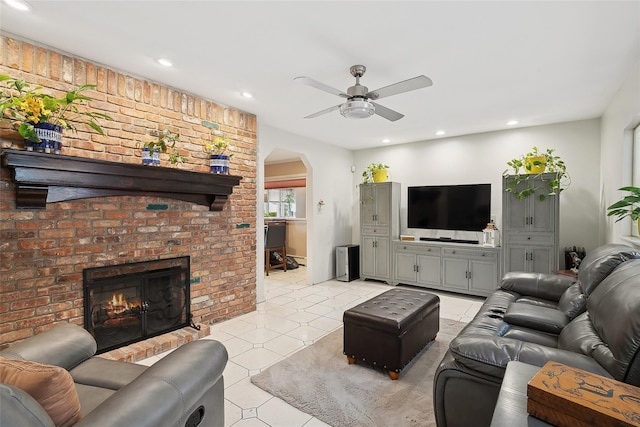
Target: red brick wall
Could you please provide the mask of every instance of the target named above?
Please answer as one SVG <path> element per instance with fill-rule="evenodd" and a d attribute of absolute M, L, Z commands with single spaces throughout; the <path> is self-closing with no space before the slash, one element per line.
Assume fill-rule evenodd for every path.
<path fill-rule="evenodd" d="M 82 272 L 83 268 L 186 255 L 191 255 L 191 309 L 196 323 L 212 323 L 255 310 L 256 261 L 255 257 L 256 209 L 256 116 L 174 89 L 46 48 L 8 37 L 0 37 L 0 72 L 44 87 L 46 92 L 56 95 L 85 83 L 98 85 L 89 95 L 95 99 L 90 107 L 108 113 L 114 120 L 100 122 L 107 135 L 102 136 L 83 126 L 76 134 L 65 130 L 62 154 L 127 163 L 141 163 L 140 144 L 151 139 L 150 131 L 168 129 L 181 135 L 178 150 L 189 159 L 181 168 L 208 173 L 208 155 L 202 147 L 210 129 L 202 125 L 203 120 L 218 124 L 232 144 L 231 174 L 243 177 L 221 212 L 210 212 L 207 207 L 165 198 L 145 197 L 108 197 L 47 204 L 45 210 L 16 210 L 14 188 L 8 168 L 1 168 L 0 176 L 0 349 L 61 322 L 83 323 Z M 1 142 L 3 148 L 23 148 L 22 141 L 7 136 L 8 123 L 4 122 Z"/>

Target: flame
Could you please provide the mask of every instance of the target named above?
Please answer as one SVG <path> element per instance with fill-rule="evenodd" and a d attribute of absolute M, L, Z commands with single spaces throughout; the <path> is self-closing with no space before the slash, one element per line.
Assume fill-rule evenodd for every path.
<path fill-rule="evenodd" d="M 134 306 L 129 304 L 126 299 L 122 293 L 117 294 L 113 293 L 112 298 L 109 302 L 109 308 L 116 314 L 120 314 L 134 307 Z"/>

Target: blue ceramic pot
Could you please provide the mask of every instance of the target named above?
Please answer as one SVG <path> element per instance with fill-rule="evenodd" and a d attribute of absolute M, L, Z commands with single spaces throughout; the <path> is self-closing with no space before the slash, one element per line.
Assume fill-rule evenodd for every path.
<path fill-rule="evenodd" d="M 229 156 L 220 154 L 210 154 L 210 172 L 217 174 L 229 174 Z"/>

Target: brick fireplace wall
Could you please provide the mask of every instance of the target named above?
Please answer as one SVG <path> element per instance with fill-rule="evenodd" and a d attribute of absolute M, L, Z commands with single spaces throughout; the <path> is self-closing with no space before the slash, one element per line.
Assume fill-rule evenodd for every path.
<path fill-rule="evenodd" d="M 191 309 L 195 323 L 207 325 L 255 310 L 256 266 L 256 116 L 187 93 L 42 46 L 3 35 L 0 39 L 0 72 L 43 87 L 46 92 L 58 96 L 65 91 L 86 83 L 98 85 L 88 95 L 95 99 L 90 106 L 113 117 L 113 121 L 99 121 L 106 134 L 102 136 L 82 126 L 76 134 L 65 130 L 61 154 L 127 163 L 141 163 L 140 144 L 153 139 L 150 131 L 166 129 L 180 134 L 181 140 L 176 147 L 189 161 L 179 168 L 208 173 L 208 155 L 204 150 L 204 141 L 210 134 L 210 129 L 202 124 L 203 120 L 217 124 L 232 143 L 230 173 L 243 177 L 221 212 L 211 212 L 207 207 L 166 198 L 123 196 L 85 199 L 47 204 L 44 210 L 16 210 L 14 186 L 9 169 L 2 167 L 0 173 L 0 349 L 60 323 L 69 322 L 83 325 L 83 303 L 82 272 L 84 268 L 187 255 L 191 255 Z M 24 149 L 23 142 L 10 131 L 8 121 L 0 124 L 0 142 L 3 148 Z M 170 167 L 164 158 L 163 166 Z"/>

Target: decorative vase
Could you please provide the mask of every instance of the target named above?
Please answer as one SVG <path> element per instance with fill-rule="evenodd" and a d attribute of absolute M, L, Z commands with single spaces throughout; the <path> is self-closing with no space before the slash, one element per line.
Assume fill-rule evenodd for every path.
<path fill-rule="evenodd" d="M 372 174 L 373 182 L 378 183 L 382 182 L 386 182 L 388 178 L 388 171 L 385 169 L 375 169 Z"/>
<path fill-rule="evenodd" d="M 545 156 L 534 156 L 530 157 L 525 157 L 525 169 L 528 174 L 539 174 L 544 172 L 546 168 Z"/>
<path fill-rule="evenodd" d="M 142 148 L 142 164 L 150 166 L 160 166 L 160 152 L 157 148 L 152 150 L 146 147 Z"/>
<path fill-rule="evenodd" d="M 229 156 L 221 154 L 210 154 L 210 172 L 217 174 L 229 174 Z"/>
<path fill-rule="evenodd" d="M 34 142 L 25 139 L 25 144 L 28 151 L 34 151 L 49 153 L 60 154 L 63 128 L 59 125 L 44 122 L 42 123 L 33 124 L 34 129 L 36 134 L 40 140 L 40 142 Z"/>

